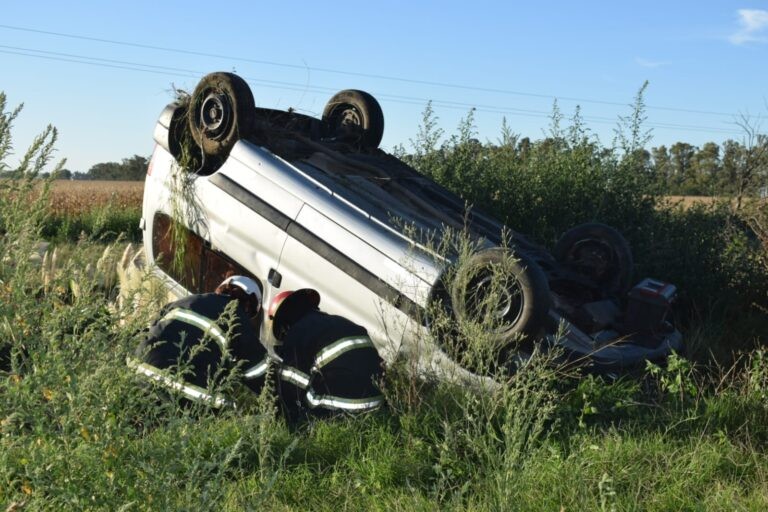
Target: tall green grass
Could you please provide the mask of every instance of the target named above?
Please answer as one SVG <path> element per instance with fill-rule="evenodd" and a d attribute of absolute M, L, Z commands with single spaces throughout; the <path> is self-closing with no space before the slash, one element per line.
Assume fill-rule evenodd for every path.
<path fill-rule="evenodd" d="M 114 241 L 118 238 L 140 243 L 142 239 L 142 233 L 138 226 L 141 216 L 141 208 L 118 208 L 108 205 L 72 214 L 63 214 L 51 215 L 42 227 L 41 234 L 46 240 L 60 242 L 74 242 L 83 237 L 109 242 Z"/>

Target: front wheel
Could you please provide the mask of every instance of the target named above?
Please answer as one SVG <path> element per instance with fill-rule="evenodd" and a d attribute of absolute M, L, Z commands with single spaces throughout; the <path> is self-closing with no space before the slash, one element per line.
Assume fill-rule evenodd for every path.
<path fill-rule="evenodd" d="M 190 131 L 195 141 L 206 156 L 218 157 L 227 155 L 237 140 L 248 136 L 252 128 L 255 109 L 255 104 L 250 88 L 244 80 L 235 74 L 223 72 L 208 74 L 199 82 L 192 95 L 188 115 L 188 120 Z"/>
<path fill-rule="evenodd" d="M 355 140 L 365 149 L 376 149 L 383 138 L 384 123 L 383 113 L 379 104 L 375 98 L 367 92 L 356 90 L 344 90 L 334 95 L 327 103 L 322 114 L 322 119 L 326 128 L 326 132 L 329 137 L 342 139 Z"/>

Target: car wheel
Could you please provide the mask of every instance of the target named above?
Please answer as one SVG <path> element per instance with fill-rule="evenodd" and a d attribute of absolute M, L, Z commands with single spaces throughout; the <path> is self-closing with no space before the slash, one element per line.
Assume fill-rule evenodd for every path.
<path fill-rule="evenodd" d="M 491 326 L 492 332 L 488 333 L 495 342 L 501 345 L 517 341 L 522 337 L 533 337 L 539 334 L 545 325 L 551 304 L 551 297 L 547 279 L 543 271 L 533 260 L 521 253 L 513 255 L 507 251 L 499 248 L 480 252 L 474 255 L 457 271 L 451 291 L 451 299 L 455 315 L 460 322 L 468 320 Z"/>
<path fill-rule="evenodd" d="M 370 149 L 377 148 L 383 136 L 384 126 L 384 119 L 380 105 L 373 96 L 363 91 L 355 90 L 344 90 L 333 96 L 325 106 L 322 116 L 328 137 L 346 139 L 357 139 L 362 147 Z"/>
<path fill-rule="evenodd" d="M 250 89 L 246 82 L 234 73 L 218 72 L 207 75 L 199 82 L 192 95 L 188 115 L 189 128 L 195 141 L 206 156 L 226 156 L 236 141 L 249 135 L 252 128 L 255 109 L 254 100 Z"/>
<path fill-rule="evenodd" d="M 629 289 L 633 264 L 632 252 L 627 241 L 616 229 L 601 223 L 587 223 L 575 227 L 565 232 L 557 242 L 553 252 L 554 257 L 569 269 L 592 280 L 606 293 L 610 295 L 621 295 Z"/>
<path fill-rule="evenodd" d="M 176 107 L 173 113 L 168 130 L 168 149 L 172 156 L 179 162 L 181 162 L 185 149 L 185 142 L 189 137 L 189 131 L 187 118 L 188 116 L 188 105 L 182 102 L 177 102 Z"/>

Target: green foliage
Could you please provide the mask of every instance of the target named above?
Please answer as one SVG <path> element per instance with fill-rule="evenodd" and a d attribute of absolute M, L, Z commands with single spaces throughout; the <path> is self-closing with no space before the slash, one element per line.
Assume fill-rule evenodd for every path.
<path fill-rule="evenodd" d="M 633 159 L 637 157 L 638 151 L 643 150 L 652 138 L 650 130 L 645 130 L 644 123 L 647 118 L 645 107 L 644 95 L 650 82 L 645 81 L 637 93 L 629 116 L 620 116 L 618 126 L 615 131 L 616 137 L 615 145 L 619 146 L 626 158 Z"/>
<path fill-rule="evenodd" d="M 68 213 L 50 216 L 43 225 L 41 236 L 47 240 L 56 242 L 77 241 L 83 236 L 107 242 L 122 238 L 135 242 L 141 242 L 142 235 L 139 225 L 141 214 L 141 208 L 118 208 L 107 205 L 76 213 Z"/>
<path fill-rule="evenodd" d="M 422 172 L 461 196 L 470 207 L 479 207 L 503 221 L 506 225 L 550 248 L 561 233 L 580 223 L 596 221 L 615 226 L 629 240 L 637 264 L 635 280 L 648 276 L 674 283 L 681 292 L 675 310 L 683 325 L 691 319 L 734 322 L 739 334 L 718 342 L 724 349 L 718 355 L 761 341 L 768 330 L 768 317 L 754 307 L 768 296 L 768 273 L 764 264 L 766 251 L 744 220 L 744 213 L 723 202 L 689 208 L 665 206 L 660 198 L 659 180 L 700 175 L 692 166 L 697 165 L 714 177 L 718 151 L 711 145 L 701 150 L 679 142 L 669 152 L 663 146 L 648 153 L 644 148 L 651 134 L 643 128 L 645 84 L 639 91 L 629 115 L 620 119 L 615 148 L 606 149 L 588 135 L 577 107 L 570 126 L 565 127 L 558 105 L 554 104 L 549 136 L 536 142 L 512 134 L 505 123 L 499 143 L 481 143 L 476 138 L 472 110 L 462 122 L 456 134 L 437 145 L 443 134 L 437 130 L 437 119 L 429 104 L 425 111 L 423 125 L 409 155 L 400 147 L 400 157 Z M 735 177 L 746 172 L 757 180 L 762 139 L 755 135 L 752 150 L 751 171 L 742 171 L 749 160 L 729 156 Z M 701 355 L 716 347 L 701 347 Z M 738 152 L 735 144 L 726 153 Z"/>
<path fill-rule="evenodd" d="M 742 195 L 749 197 L 759 197 L 768 185 L 768 138 L 763 134 L 755 133 L 747 121 L 745 125 L 746 135 L 743 141 L 728 140 L 720 145 L 710 142 L 704 144 L 700 148 L 684 142 L 677 142 L 668 148 L 664 145 L 651 149 L 652 158 L 649 164 L 659 190 L 666 194 L 681 195 L 728 196 Z"/>
<path fill-rule="evenodd" d="M 408 359 L 391 366 L 384 384 L 389 409 L 360 417 L 309 423 L 291 431 L 276 412 L 268 395 L 243 399 L 241 408 L 217 414 L 181 408 L 171 401 L 158 403 L 139 385 L 124 359 L 134 350 L 157 305 L 143 306 L 126 316 L 86 271 L 99 249 L 86 240 L 72 247 L 63 269 L 48 281 L 28 256 L 47 221 L 43 205 L 25 183 L 26 168 L 38 173 L 49 160 L 52 146 L 39 142 L 15 180 L 0 191 L 0 219 L 4 219 L 0 265 L 0 508 L 8 510 L 288 510 L 301 508 L 328 510 L 765 510 L 768 484 L 768 372 L 765 352 L 755 351 L 721 373 L 694 370 L 693 363 L 678 357 L 665 367 L 655 366 L 643 380 L 587 378 L 576 380 L 553 364 L 552 355 L 539 352 L 512 376 L 499 370 L 482 343 L 464 343 L 466 354 L 501 384 L 482 389 L 418 379 Z M 703 251 L 724 218 L 706 209 L 689 214 L 664 210 L 660 222 L 646 193 L 623 190 L 617 183 L 633 183 L 632 165 L 602 150 L 579 128 L 559 140 L 533 142 L 505 133 L 497 146 L 474 141 L 470 115 L 453 143 L 431 151 L 433 160 L 413 158 L 450 182 L 479 175 L 486 182 L 466 186 L 479 200 L 488 190 L 525 196 L 492 200 L 495 208 L 520 206 L 522 217 L 507 209 L 505 216 L 547 242 L 564 226 L 595 216 L 634 224 L 633 240 L 653 240 L 649 255 L 678 229 L 692 232 L 672 241 L 653 263 L 659 271 L 676 250 Z M 732 278 L 741 287 L 755 275 L 733 273 L 746 264 L 752 241 L 725 231 L 698 268 L 728 277 L 705 286 L 718 286 Z M 0 115 L 0 169 L 11 147 L 8 126 L 18 112 Z M 548 213 L 544 201 L 564 201 L 574 211 L 559 210 L 567 219 L 547 218 L 554 228 L 534 216 Z M 583 197 L 569 190 L 570 185 L 595 194 Z M 448 161 L 462 164 L 459 169 L 438 168 Z M 483 325 L 460 328 L 469 335 Z M 715 258 L 721 246 L 729 248 L 721 259 Z M 735 233 L 745 233 L 733 217 Z"/>
<path fill-rule="evenodd" d="M 92 166 L 85 175 L 77 174 L 76 179 L 109 180 L 140 181 L 145 179 L 149 161 L 146 156 L 135 155 L 129 158 L 125 158 L 120 162 L 108 162 L 98 163 Z"/>
<path fill-rule="evenodd" d="M 667 364 L 663 367 L 650 362 L 647 363 L 648 374 L 656 378 L 660 392 L 666 397 L 670 398 L 674 401 L 681 403 L 695 399 L 697 393 L 698 387 L 693 379 L 693 370 L 689 361 L 677 354 L 673 353 L 668 359 Z"/>
<path fill-rule="evenodd" d="M 550 137 L 535 142 L 503 132 L 500 143 L 480 143 L 474 136 L 473 112 L 469 113 L 460 126 L 458 135 L 451 137 L 439 148 L 435 148 L 435 137 L 420 136 L 413 142 L 413 153 L 400 155 L 412 166 L 463 197 L 470 206 L 479 205 L 515 229 L 532 235 L 545 243 L 552 243 L 559 233 L 580 222 L 599 219 L 619 226 L 636 225 L 653 212 L 654 202 L 649 177 L 637 172 L 632 163 L 617 158 L 613 152 L 604 150 L 587 136 L 578 111 L 574 117 L 574 125 L 566 132 L 561 126 L 561 119 L 556 109 Z M 435 133 L 435 114 L 429 108 L 424 112 L 425 123 L 420 132 Z"/>

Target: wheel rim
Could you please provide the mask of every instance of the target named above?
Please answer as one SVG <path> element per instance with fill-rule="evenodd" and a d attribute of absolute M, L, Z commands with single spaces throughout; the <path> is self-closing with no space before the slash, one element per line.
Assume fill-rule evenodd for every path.
<path fill-rule="evenodd" d="M 344 105 L 336 108 L 329 117 L 330 117 L 332 129 L 340 135 L 348 135 L 351 133 L 356 133 L 363 129 L 363 125 L 364 119 L 362 114 L 358 109 L 351 105 Z"/>
<path fill-rule="evenodd" d="M 227 131 L 231 122 L 231 110 L 228 98 L 223 94 L 212 91 L 203 101 L 200 107 L 200 124 L 207 137 L 217 139 L 223 136 Z"/>
<path fill-rule="evenodd" d="M 467 290 L 466 305 L 471 318 L 478 320 L 482 320 L 486 313 L 490 313 L 492 320 L 497 323 L 499 332 L 505 330 L 515 325 L 520 319 L 524 311 L 525 301 L 522 291 L 516 279 L 507 280 L 501 290 L 495 294 L 492 285 L 492 276 L 486 275 L 471 283 Z M 487 301 L 494 300 L 495 304 L 491 306 Z M 489 312 L 488 307 L 492 308 Z M 492 294 L 498 296 L 490 296 Z"/>
<path fill-rule="evenodd" d="M 612 270 L 616 267 L 616 257 L 614 252 L 610 246 L 598 240 L 590 239 L 581 241 L 574 245 L 568 255 L 568 261 L 582 272 L 599 282 L 606 280 L 610 275 Z"/>
<path fill-rule="evenodd" d="M 362 126 L 362 117 L 359 111 L 353 107 L 350 107 L 343 110 L 339 113 L 339 125 L 343 127 L 358 127 Z"/>

